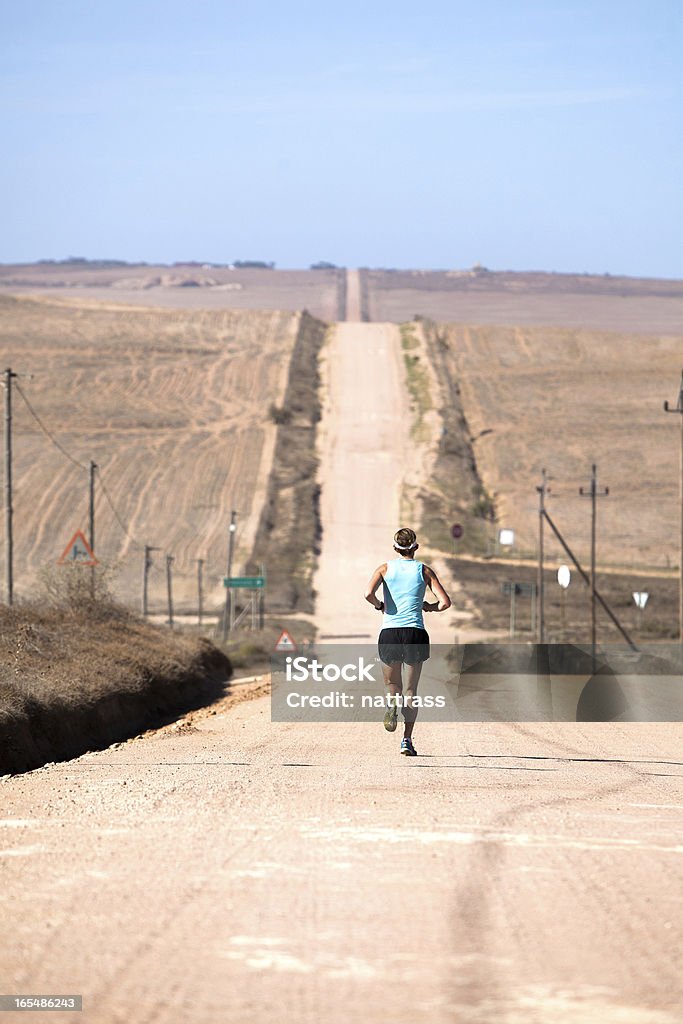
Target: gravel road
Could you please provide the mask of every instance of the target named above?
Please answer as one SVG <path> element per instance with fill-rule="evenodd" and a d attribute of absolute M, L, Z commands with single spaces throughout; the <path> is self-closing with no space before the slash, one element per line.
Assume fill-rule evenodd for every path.
<path fill-rule="evenodd" d="M 678 740 L 667 725 L 422 725 L 416 732 L 421 756 L 413 760 L 397 757 L 396 740 L 378 724 L 271 725 L 266 695 L 134 741 L 4 781 L 0 857 L 2 877 L 3 992 L 84 994 L 84 1013 L 58 1016 L 65 1021 L 262 1024 L 277 1019 L 293 1024 L 341 1024 L 347 1020 L 451 1022 L 672 1024 L 681 1020 L 682 776 Z"/>

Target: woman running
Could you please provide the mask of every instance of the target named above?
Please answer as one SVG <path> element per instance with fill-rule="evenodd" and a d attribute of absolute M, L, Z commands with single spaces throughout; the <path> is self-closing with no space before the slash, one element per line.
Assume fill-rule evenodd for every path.
<path fill-rule="evenodd" d="M 415 560 L 414 555 L 419 546 L 415 532 L 407 527 L 396 531 L 393 546 L 399 557 L 379 566 L 373 574 L 365 593 L 365 599 L 384 615 L 378 642 L 379 656 L 382 663 L 385 684 L 388 689 L 388 709 L 384 717 L 384 728 L 391 732 L 397 729 L 398 704 L 402 705 L 404 732 L 400 753 L 409 756 L 417 756 L 411 738 L 418 709 L 413 704 L 423 663 L 429 658 L 429 636 L 424 627 L 423 612 L 444 611 L 450 607 L 451 601 L 436 574 L 429 566 Z M 430 603 L 423 600 L 428 586 L 438 600 Z M 376 592 L 382 582 L 384 601 L 377 599 Z M 405 665 L 406 694 L 403 699 L 403 665 Z"/>

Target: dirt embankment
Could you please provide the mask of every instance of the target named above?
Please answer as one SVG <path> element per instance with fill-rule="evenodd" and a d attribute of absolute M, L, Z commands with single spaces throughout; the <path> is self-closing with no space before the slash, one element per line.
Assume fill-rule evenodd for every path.
<path fill-rule="evenodd" d="M 157 724 L 179 712 L 199 707 L 221 695 L 232 670 L 228 658 L 207 640 L 185 636 L 146 624 L 121 607 L 95 601 L 78 609 L 25 605 L 16 608 L 0 607 L 0 774 L 23 772 L 53 761 L 66 760 L 125 739 Z"/>
<path fill-rule="evenodd" d="M 430 364 L 430 389 L 436 392 L 431 397 L 431 404 L 441 421 L 437 431 L 436 450 L 431 453 L 432 462 L 430 474 L 423 474 L 421 485 L 414 496 L 418 518 L 429 546 L 444 552 L 452 550 L 451 526 L 457 522 L 463 526 L 463 534 L 458 543 L 458 550 L 482 555 L 489 550 L 496 512 L 494 502 L 479 474 L 470 430 L 461 399 L 459 384 L 448 355 L 448 346 L 438 326 L 431 321 L 421 319 L 418 323 L 425 341 L 423 352 Z"/>
<path fill-rule="evenodd" d="M 320 545 L 319 485 L 316 478 L 317 462 L 315 447 L 316 426 L 321 414 L 318 356 L 326 335 L 327 325 L 303 311 L 291 359 L 283 406 L 270 412 L 278 424 L 273 464 L 265 502 L 257 530 L 252 557 L 246 571 L 256 573 L 263 563 L 267 578 L 266 608 L 270 612 L 313 611 L 313 572 Z"/>

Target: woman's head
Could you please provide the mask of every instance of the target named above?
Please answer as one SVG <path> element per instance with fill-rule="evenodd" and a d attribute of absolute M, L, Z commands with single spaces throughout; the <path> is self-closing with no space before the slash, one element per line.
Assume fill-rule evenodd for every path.
<path fill-rule="evenodd" d="M 416 534 L 411 528 L 401 528 L 394 534 L 394 549 L 403 554 L 408 554 L 416 550 L 418 546 Z"/>

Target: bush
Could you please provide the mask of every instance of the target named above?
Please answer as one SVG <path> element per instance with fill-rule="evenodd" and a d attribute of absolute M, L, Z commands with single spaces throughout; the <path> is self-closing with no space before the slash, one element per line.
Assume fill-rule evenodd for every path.
<path fill-rule="evenodd" d="M 471 507 L 471 514 L 475 517 L 494 522 L 496 518 L 496 512 L 494 500 L 486 490 L 483 490 Z"/>
<path fill-rule="evenodd" d="M 93 568 L 76 564 L 50 565 L 44 567 L 40 574 L 44 603 L 49 608 L 92 620 L 103 621 L 114 619 L 122 620 L 131 618 L 131 612 L 117 602 L 112 593 L 112 585 L 117 571 L 115 566 L 100 563 Z"/>
<path fill-rule="evenodd" d="M 286 406 L 279 407 L 272 403 L 269 408 L 269 418 L 275 423 L 279 425 L 288 424 L 292 418 L 292 411 Z"/>

